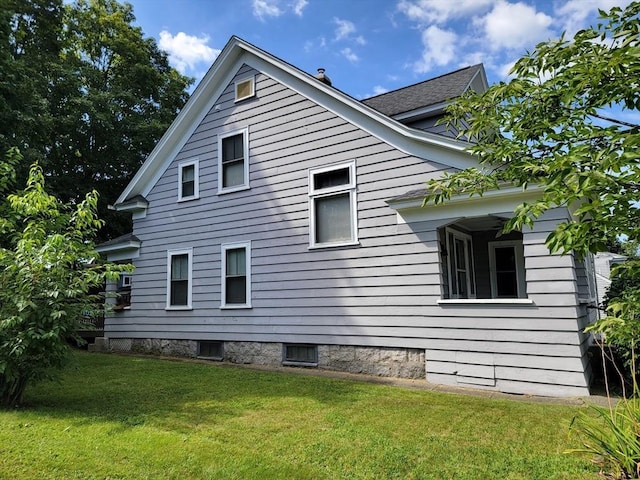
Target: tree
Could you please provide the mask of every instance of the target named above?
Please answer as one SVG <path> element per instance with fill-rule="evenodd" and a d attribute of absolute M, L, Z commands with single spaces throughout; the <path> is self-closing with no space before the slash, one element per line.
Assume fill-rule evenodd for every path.
<path fill-rule="evenodd" d="M 19 176 L 25 179 L 28 165 L 37 159 L 46 174 L 51 192 L 64 202 L 79 202 L 89 190 L 99 191 L 98 210 L 100 217 L 107 220 L 99 238 L 103 240 L 131 231 L 129 219 L 108 210 L 107 205 L 115 200 L 171 123 L 188 98 L 187 88 L 192 80 L 180 74 L 169 65 L 166 53 L 160 50 L 153 39 L 145 38 L 141 29 L 133 25 L 135 18 L 131 4 L 121 4 L 114 0 L 78 0 L 72 4 L 63 4 L 61 0 L 9 0 L 4 10 L 0 10 L 0 43 L 0 90 L 7 101 L 0 103 L 0 132 L 11 132 L 0 139 L 0 152 L 15 144 L 24 152 L 26 158 Z"/>
<path fill-rule="evenodd" d="M 120 272 L 129 271 L 131 267 L 97 262 L 99 257 L 93 246 L 93 239 L 102 222 L 96 217 L 97 193 L 92 191 L 80 202 L 73 206 L 66 205 L 46 192 L 43 170 L 35 163 L 31 169 L 25 190 L 5 196 L 1 206 L 0 235 L 9 239 L 10 246 L 0 248 L 0 406 L 11 407 L 20 404 L 27 383 L 44 379 L 53 367 L 62 367 L 69 348 L 67 340 L 75 335 L 83 311 L 100 308 L 105 304 L 88 294 L 90 290 L 103 286 L 106 280 L 116 280 Z M 5 161 L 0 161 L 0 171 L 10 173 L 0 184 L 0 193 L 6 193 L 14 166 L 21 159 L 16 149 L 9 152 Z"/>
<path fill-rule="evenodd" d="M 462 137 L 473 142 L 469 149 L 480 161 L 480 167 L 448 174 L 427 184 L 429 193 L 424 202 L 444 203 L 456 194 L 480 195 L 489 190 L 515 186 L 525 189 L 535 185 L 541 189 L 540 199 L 517 206 L 512 219 L 505 226 L 505 230 L 521 230 L 549 209 L 560 206 L 570 208 L 573 218 L 561 224 L 547 237 L 546 244 L 551 252 L 575 253 L 579 256 L 602 250 L 616 238 L 640 239 L 640 210 L 636 203 L 640 189 L 639 173 L 640 125 L 625 119 L 626 114 L 640 111 L 640 2 L 633 2 L 624 9 L 614 8 L 609 12 L 600 11 L 601 21 L 595 26 L 579 31 L 569 40 L 563 35 L 559 40 L 542 43 L 515 64 L 511 72 L 514 79 L 494 85 L 482 94 L 469 94 L 457 101 L 449 110 L 452 125 L 458 129 Z M 610 410 L 598 410 L 605 427 L 584 416 L 579 423 L 585 438 L 583 452 L 596 453 L 606 470 L 617 477 L 627 475 L 635 477 L 640 471 L 640 403 L 630 401 Z M 608 316 L 588 328 L 605 334 L 607 339 L 634 347 L 640 335 L 640 288 L 630 289 L 608 305 Z M 626 263 L 625 268 L 640 274 L 640 262 Z"/>
<path fill-rule="evenodd" d="M 640 190 L 638 153 L 640 127 L 609 112 L 625 113 L 640 110 L 639 20 L 640 3 L 634 2 L 624 10 L 617 8 L 601 13 L 604 22 L 576 33 L 572 40 L 565 39 L 539 44 L 534 51 L 518 61 L 511 72 L 516 78 L 495 85 L 481 95 L 468 94 L 449 109 L 453 124 L 460 129 L 461 135 L 476 142 L 468 149 L 481 161 L 481 167 L 451 174 L 429 184 L 431 192 L 426 201 L 442 202 L 457 194 L 477 194 L 506 185 L 527 188 L 535 184 L 543 189 L 541 199 L 518 207 L 508 228 L 521 229 L 547 210 L 556 206 L 575 208 L 572 220 L 560 226 L 549 238 L 547 244 L 552 251 L 587 253 L 601 251 L 609 240 L 622 235 L 632 239 L 640 238 L 640 210 L 632 205 Z"/>
<path fill-rule="evenodd" d="M 62 68 L 60 60 L 63 7 L 62 0 L 6 0 L 0 3 L 0 152 L 5 153 L 11 146 L 20 146 L 24 161 L 18 167 L 18 174 L 24 181 L 28 173 L 28 168 L 31 163 L 45 155 L 49 137 L 51 139 L 54 122 L 50 111 L 48 97 L 51 86 L 55 84 Z"/>

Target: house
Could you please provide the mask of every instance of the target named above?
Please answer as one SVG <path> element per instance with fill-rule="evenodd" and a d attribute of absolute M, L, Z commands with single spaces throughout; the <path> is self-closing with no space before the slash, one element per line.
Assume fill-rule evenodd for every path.
<path fill-rule="evenodd" d="M 543 242 L 551 230 L 571 213 L 559 207 L 540 218 L 533 229 L 501 236 L 500 229 L 518 203 L 534 197 L 537 191 L 505 189 L 474 198 L 456 197 L 445 205 L 421 207 L 425 181 L 446 172 L 477 165 L 464 144 L 436 123 L 450 99 L 469 89 L 488 88 L 481 64 L 362 101 L 356 100 L 333 86 L 324 71 L 312 76 L 237 37 L 232 37 L 168 130 L 112 208 L 133 214 L 133 233 L 99 247 L 110 260 L 131 260 L 136 272 L 124 281 L 130 289 L 130 304 L 125 303 L 105 321 L 105 335 L 111 350 L 156 352 L 266 365 L 294 365 L 398 377 L 423 378 L 432 383 L 475 387 L 513 393 L 564 396 L 588 395 L 591 372 L 586 353 L 592 339 L 581 331 L 594 318 L 595 288 L 590 266 L 571 255 L 550 255 Z"/>
<path fill-rule="evenodd" d="M 606 295 L 611 284 L 611 271 L 614 266 L 624 263 L 627 259 L 626 256 L 610 252 L 600 252 L 595 255 L 594 260 L 597 289 L 597 297 L 598 305 L 602 306 Z"/>

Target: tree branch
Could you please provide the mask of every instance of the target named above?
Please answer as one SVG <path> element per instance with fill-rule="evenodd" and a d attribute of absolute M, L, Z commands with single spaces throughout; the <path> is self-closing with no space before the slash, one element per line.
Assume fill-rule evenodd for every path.
<path fill-rule="evenodd" d="M 610 117 L 594 113 L 591 116 L 613 123 L 629 127 L 630 128 L 636 129 L 640 129 L 640 125 L 628 122 L 627 122 Z"/>

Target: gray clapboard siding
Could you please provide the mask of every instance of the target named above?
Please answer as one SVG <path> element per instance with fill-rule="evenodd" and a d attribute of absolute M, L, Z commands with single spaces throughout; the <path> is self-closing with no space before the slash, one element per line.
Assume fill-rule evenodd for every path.
<path fill-rule="evenodd" d="M 550 357 L 534 355 L 529 355 L 488 353 L 446 351 L 440 350 L 427 350 L 426 354 L 430 362 L 439 361 L 443 363 L 456 363 L 499 366 L 506 367 L 517 367 L 553 370 L 557 368 L 560 360 L 565 371 L 582 372 L 584 367 L 580 359 L 576 358 L 569 359 L 562 357 Z"/>
<path fill-rule="evenodd" d="M 513 370 L 500 370 L 511 366 L 542 371 L 558 371 L 549 376 L 536 373 L 535 381 L 552 379 L 562 384 L 574 384 L 581 371 L 584 336 L 577 334 L 576 280 L 573 257 L 549 256 L 543 243 L 547 235 L 566 214 L 560 211 L 549 214 L 536 224 L 535 231 L 524 234 L 528 291 L 533 305 L 437 305 L 441 295 L 440 262 L 436 229 L 448 220 L 401 225 L 385 200 L 423 186 L 424 182 L 450 168 L 397 150 L 282 85 L 244 65 L 236 77 L 256 73 L 256 98 L 234 104 L 232 84 L 226 89 L 178 155 L 148 195 L 150 207 L 146 218 L 135 221 L 134 232 L 143 243 L 135 274 L 131 310 L 119 313 L 107 321 L 106 332 L 114 338 L 156 338 L 309 343 L 421 348 L 445 369 L 460 359 L 445 357 L 452 352 L 476 353 L 467 358 L 466 380 L 476 378 L 469 372 L 488 372 L 481 360 L 489 354 L 496 386 L 506 380 L 525 390 L 527 381 L 512 382 Z M 309 250 L 308 168 L 355 160 L 357 173 L 359 246 Z M 252 309 L 220 310 L 220 243 L 252 240 Z M 251 190 L 217 195 L 217 134 L 245 126 L 249 128 Z M 193 311 L 165 311 L 167 249 L 193 247 Z M 200 199 L 177 203 L 178 162 L 198 157 L 200 169 Z"/>

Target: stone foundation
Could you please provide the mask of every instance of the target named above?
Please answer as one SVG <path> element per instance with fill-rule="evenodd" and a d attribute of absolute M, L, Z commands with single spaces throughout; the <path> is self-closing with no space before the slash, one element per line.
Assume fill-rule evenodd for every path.
<path fill-rule="evenodd" d="M 412 378 L 425 378 L 425 350 L 398 348 L 353 346 L 331 345 L 319 345 L 318 350 L 318 368 L 387 377 Z"/>
<path fill-rule="evenodd" d="M 278 343 L 244 342 L 223 342 L 223 360 L 234 363 L 263 365 L 270 366 L 280 366 L 282 363 L 282 344 Z"/>
<path fill-rule="evenodd" d="M 132 352 L 158 355 L 188 357 L 196 357 L 197 353 L 198 342 L 190 340 L 147 339 L 133 339 L 131 350 Z"/>
<path fill-rule="evenodd" d="M 322 369 L 387 377 L 410 378 L 425 378 L 425 351 L 420 349 L 334 345 L 318 345 L 318 360 L 317 367 Z M 283 343 L 249 342 L 240 342 L 224 341 L 223 345 L 224 355 L 223 360 L 232 363 L 271 366 L 281 366 L 283 361 Z M 192 340 L 144 339 L 110 339 L 108 348 L 112 351 L 124 351 L 161 355 L 188 357 L 197 357 L 198 341 Z"/>

